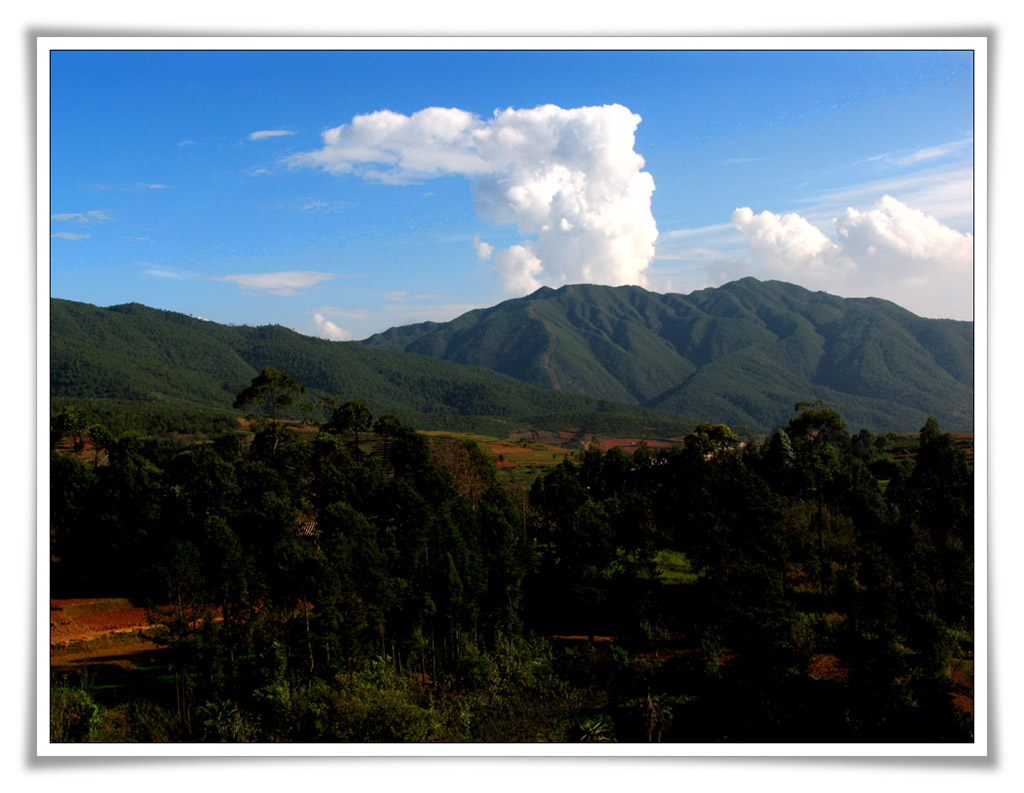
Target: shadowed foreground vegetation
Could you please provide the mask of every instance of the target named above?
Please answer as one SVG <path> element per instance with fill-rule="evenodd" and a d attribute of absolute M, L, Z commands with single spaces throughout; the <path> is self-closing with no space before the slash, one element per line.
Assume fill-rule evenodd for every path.
<path fill-rule="evenodd" d="M 239 398 L 258 416 L 249 433 L 230 428 L 190 442 L 106 431 L 72 408 L 54 412 L 51 466 L 51 596 L 125 597 L 149 608 L 155 649 L 137 669 L 56 676 L 51 685 L 51 738 L 55 741 L 392 741 L 964 742 L 974 739 L 969 686 L 973 631 L 973 476 L 962 449 L 929 418 L 911 452 L 894 459 L 894 437 L 848 432 L 837 412 L 820 403 L 798 405 L 789 426 L 756 443 L 742 444 L 727 426 L 703 423 L 672 449 L 585 449 L 551 465 L 524 489 L 472 440 L 426 436 L 387 413 L 376 417 L 354 400 L 336 406 L 329 420 L 300 433 L 276 419 L 281 400 L 301 397 L 301 384 L 264 371 Z"/>

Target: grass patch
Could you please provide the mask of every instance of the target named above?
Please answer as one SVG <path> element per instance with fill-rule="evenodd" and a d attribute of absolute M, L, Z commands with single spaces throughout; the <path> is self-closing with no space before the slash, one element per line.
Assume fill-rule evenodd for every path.
<path fill-rule="evenodd" d="M 489 457 L 496 467 L 500 478 L 509 480 L 518 486 L 530 486 L 537 476 L 555 467 L 573 454 L 572 450 L 533 441 L 504 439 L 480 434 L 436 431 L 426 431 L 421 433 L 432 440 L 450 439 L 459 441 L 472 440 Z"/>
<path fill-rule="evenodd" d="M 692 570 L 691 562 L 682 551 L 663 549 L 656 555 L 654 560 L 663 584 L 672 585 L 692 584 L 696 582 L 698 574 Z"/>

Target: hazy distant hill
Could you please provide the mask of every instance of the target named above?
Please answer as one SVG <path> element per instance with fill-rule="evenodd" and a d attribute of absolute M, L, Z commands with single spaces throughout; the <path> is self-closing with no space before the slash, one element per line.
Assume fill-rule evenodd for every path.
<path fill-rule="evenodd" d="M 408 353 L 378 350 L 352 342 L 332 342 L 302 335 L 280 326 L 227 326 L 137 304 L 103 307 L 51 298 L 51 397 L 226 409 L 265 365 L 287 371 L 311 390 L 311 397 L 334 394 L 363 400 L 375 415 L 390 411 L 422 428 L 481 429 L 497 432 L 536 427 L 586 425 L 606 435 L 621 425 L 637 431 L 646 426 L 659 436 L 678 434 L 693 424 L 673 414 L 619 404 L 593 397 L 559 393 L 486 370 Z"/>
<path fill-rule="evenodd" d="M 529 296 L 470 312 L 448 323 L 428 323 L 394 328 L 362 342 L 376 349 L 411 352 L 487 368 L 545 388 L 667 410 L 729 424 L 767 428 L 787 422 L 797 401 L 821 398 L 840 406 L 851 429 L 907 431 L 918 429 L 930 413 L 948 430 L 973 430 L 973 322 L 921 318 L 887 300 L 846 299 L 781 282 L 746 279 L 688 294 L 655 294 L 638 287 L 568 286 L 555 290 L 545 287 Z"/>

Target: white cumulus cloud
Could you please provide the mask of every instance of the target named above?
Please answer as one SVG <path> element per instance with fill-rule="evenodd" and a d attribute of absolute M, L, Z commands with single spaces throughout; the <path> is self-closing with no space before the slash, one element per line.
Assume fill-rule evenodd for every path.
<path fill-rule="evenodd" d="M 470 177 L 477 215 L 494 223 L 514 225 L 524 240 L 496 253 L 488 243 L 476 244 L 481 261 L 493 255 L 496 277 L 506 292 L 523 293 L 544 284 L 586 282 L 616 285 L 646 283 L 645 272 L 652 258 L 658 232 L 650 207 L 654 183 L 634 145 L 640 117 L 621 105 L 564 109 L 551 104 L 534 108 L 497 110 L 487 121 L 461 109 L 430 107 L 408 116 L 386 110 L 355 117 L 351 122 L 324 132 L 322 148 L 288 157 L 288 164 L 315 167 L 337 174 L 353 173 L 363 178 L 400 184 L 448 175 Z"/>
<path fill-rule="evenodd" d="M 352 335 L 349 331 L 344 330 L 333 322 L 329 320 L 320 313 L 314 313 L 313 319 L 318 335 L 329 340 L 340 341 L 351 339 Z"/>
<path fill-rule="evenodd" d="M 735 226 L 743 233 L 753 254 L 763 263 L 762 276 L 792 281 L 804 286 L 850 296 L 876 296 L 890 299 L 924 317 L 972 318 L 973 236 L 949 228 L 933 217 L 886 194 L 868 212 L 849 208 L 833 220 L 834 240 L 797 213 L 777 215 L 767 211 L 755 215 L 750 208 L 738 208 L 731 217 Z"/>

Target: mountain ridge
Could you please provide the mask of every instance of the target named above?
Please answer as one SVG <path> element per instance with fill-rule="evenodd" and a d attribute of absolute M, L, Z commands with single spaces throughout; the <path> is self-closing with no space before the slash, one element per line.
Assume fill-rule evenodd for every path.
<path fill-rule="evenodd" d="M 462 429 L 488 427 L 493 431 L 534 427 L 538 421 L 580 420 L 602 428 L 625 422 L 676 434 L 692 423 L 677 415 L 534 387 L 491 371 L 414 354 L 371 349 L 352 342 L 337 342 L 306 336 L 279 325 L 230 326 L 132 303 L 104 308 L 51 297 L 50 306 L 50 392 L 52 398 L 117 401 L 125 403 L 163 403 L 231 412 L 233 400 L 265 366 L 287 371 L 309 389 L 311 401 L 336 394 L 342 399 L 355 398 L 364 401 L 376 415 L 393 413 L 426 429 Z"/>
<path fill-rule="evenodd" d="M 359 342 L 367 346 L 423 354 L 491 369 L 534 385 L 738 424 L 767 427 L 785 422 L 795 402 L 817 397 L 846 408 L 848 422 L 882 430 L 918 426 L 932 413 L 946 426 L 961 430 L 973 427 L 973 322 L 924 318 L 881 298 L 844 298 L 778 281 L 762 281 L 749 277 L 687 295 L 654 293 L 637 286 L 568 285 L 555 290 L 546 286 L 527 296 L 469 312 L 447 323 L 423 323 L 390 329 Z"/>
<path fill-rule="evenodd" d="M 758 433 L 786 424 L 796 402 L 821 399 L 842 409 L 850 430 L 913 432 L 932 414 L 950 431 L 973 431 L 973 322 L 921 318 L 893 303 L 876 298 L 843 298 L 781 282 L 747 278 L 684 295 L 655 293 L 636 286 L 567 285 L 471 311 L 445 323 L 434 322 L 395 327 L 360 342 L 335 342 L 303 335 L 278 325 L 230 326 L 130 302 L 106 308 L 51 298 L 51 396 L 187 403 L 228 409 L 234 397 L 264 365 L 287 371 L 316 392 L 362 399 L 375 411 L 426 417 L 440 429 L 471 415 L 522 419 L 545 414 L 620 413 L 640 423 L 648 419 L 694 422 L 705 419 Z"/>

